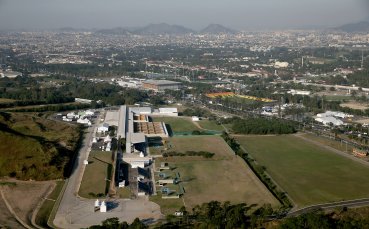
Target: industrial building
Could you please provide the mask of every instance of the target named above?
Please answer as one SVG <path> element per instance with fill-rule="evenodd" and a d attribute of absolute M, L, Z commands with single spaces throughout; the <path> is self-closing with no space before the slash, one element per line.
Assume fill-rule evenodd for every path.
<path fill-rule="evenodd" d="M 182 83 L 173 81 L 165 80 L 148 80 L 143 82 L 143 88 L 149 90 L 159 91 L 170 90 L 178 90 L 182 88 Z"/>
<path fill-rule="evenodd" d="M 3 71 L 5 72 L 0 72 L 0 78 L 6 78 L 4 77 L 11 78 L 16 78 L 18 76 L 22 76 L 22 73 L 14 71 Z"/>
<path fill-rule="evenodd" d="M 161 122 L 151 122 L 148 116 L 178 116 L 178 112 L 177 108 L 163 108 L 153 109 L 150 107 L 134 107 L 122 106 L 117 110 L 111 110 L 106 113 L 104 124 L 100 126 L 98 131 L 102 132 L 106 131 L 105 127 L 112 125 L 117 126 L 117 138 L 124 139 L 126 140 L 125 149 L 126 153 L 122 155 L 124 161 L 131 165 L 133 168 L 140 167 L 144 167 L 151 163 L 152 158 L 148 156 L 148 137 L 160 137 L 165 138 L 169 136 L 165 123 Z"/>

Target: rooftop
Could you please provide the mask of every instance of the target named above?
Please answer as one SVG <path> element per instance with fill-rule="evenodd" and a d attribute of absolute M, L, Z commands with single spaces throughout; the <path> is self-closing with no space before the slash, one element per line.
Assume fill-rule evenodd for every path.
<path fill-rule="evenodd" d="M 179 84 L 183 84 L 180 82 L 165 80 L 148 80 L 143 82 L 147 84 L 160 85 L 164 85 Z"/>

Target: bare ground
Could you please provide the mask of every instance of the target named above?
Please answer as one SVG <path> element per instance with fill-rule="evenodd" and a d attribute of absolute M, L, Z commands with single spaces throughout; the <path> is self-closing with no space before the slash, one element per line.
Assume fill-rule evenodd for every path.
<path fill-rule="evenodd" d="M 17 222 L 17 221 L 13 216 L 8 210 L 5 203 L 1 197 L 0 198 L 0 228 L 12 228 L 16 229 L 20 228 L 24 228 L 21 224 Z"/>
<path fill-rule="evenodd" d="M 2 188 L 4 196 L 12 209 L 18 218 L 28 225 L 32 225 L 31 221 L 34 210 L 37 209 L 38 204 L 44 199 L 50 189 L 54 188 L 56 182 L 52 181 L 45 181 L 41 182 L 31 181 L 11 181 L 16 183 L 16 186 L 3 186 Z"/>
<path fill-rule="evenodd" d="M 351 102 L 343 103 L 339 106 L 343 107 L 347 107 L 352 109 L 363 110 L 368 109 L 368 104 L 366 103 L 361 103 L 353 101 L 349 101 Z"/>

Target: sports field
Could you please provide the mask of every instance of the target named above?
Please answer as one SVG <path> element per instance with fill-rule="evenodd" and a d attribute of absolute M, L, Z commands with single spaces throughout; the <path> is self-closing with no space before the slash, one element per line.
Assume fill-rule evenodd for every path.
<path fill-rule="evenodd" d="M 169 125 L 171 130 L 174 132 L 191 132 L 195 130 L 201 130 L 192 122 L 191 118 L 187 117 L 154 117 L 153 120 L 155 122 L 165 122 L 165 124 Z"/>
<path fill-rule="evenodd" d="M 259 164 L 266 167 L 266 170 L 271 176 L 288 194 L 297 206 L 301 207 L 314 204 L 369 197 L 369 175 L 369 167 L 339 155 L 319 146 L 305 141 L 293 135 L 284 135 L 280 136 L 235 136 L 239 142 Z"/>
<path fill-rule="evenodd" d="M 166 162 L 175 167 L 174 172 L 179 172 L 181 179 L 181 183 L 185 190 L 184 199 L 167 201 L 156 198 L 151 199 L 161 206 L 163 212 L 167 213 L 179 206 L 183 205 L 183 201 L 188 209 L 192 209 L 196 205 L 214 200 L 223 201 L 229 201 L 233 203 L 239 203 L 256 204 L 261 205 L 268 202 L 274 206 L 280 205 L 274 197 L 258 179 L 242 159 L 235 155 L 221 137 L 217 136 L 193 136 L 191 137 L 176 137 L 168 139 L 172 145 L 172 149 L 178 152 L 195 151 L 207 151 L 215 154 L 214 158 L 192 157 L 179 157 L 157 158 L 155 160 L 156 167 L 162 162 Z"/>

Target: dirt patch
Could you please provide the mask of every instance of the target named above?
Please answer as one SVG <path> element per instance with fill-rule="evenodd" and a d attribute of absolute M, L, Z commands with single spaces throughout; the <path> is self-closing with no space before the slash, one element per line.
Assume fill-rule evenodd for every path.
<path fill-rule="evenodd" d="M 4 186 L 2 187 L 5 197 L 7 201 L 10 205 L 16 215 L 26 224 L 31 225 L 32 214 L 34 210 L 40 202 L 45 196 L 49 190 L 55 186 L 55 182 L 53 181 L 35 182 L 37 181 L 11 181 L 17 184 L 14 186 Z"/>
<path fill-rule="evenodd" d="M 8 210 L 5 203 L 1 197 L 0 198 L 0 228 L 24 228 L 21 224 L 16 221 L 16 220 Z"/>
<path fill-rule="evenodd" d="M 368 104 L 364 103 L 360 103 L 352 101 L 350 102 L 340 104 L 341 107 L 345 107 L 358 110 L 363 110 L 368 109 Z"/>

